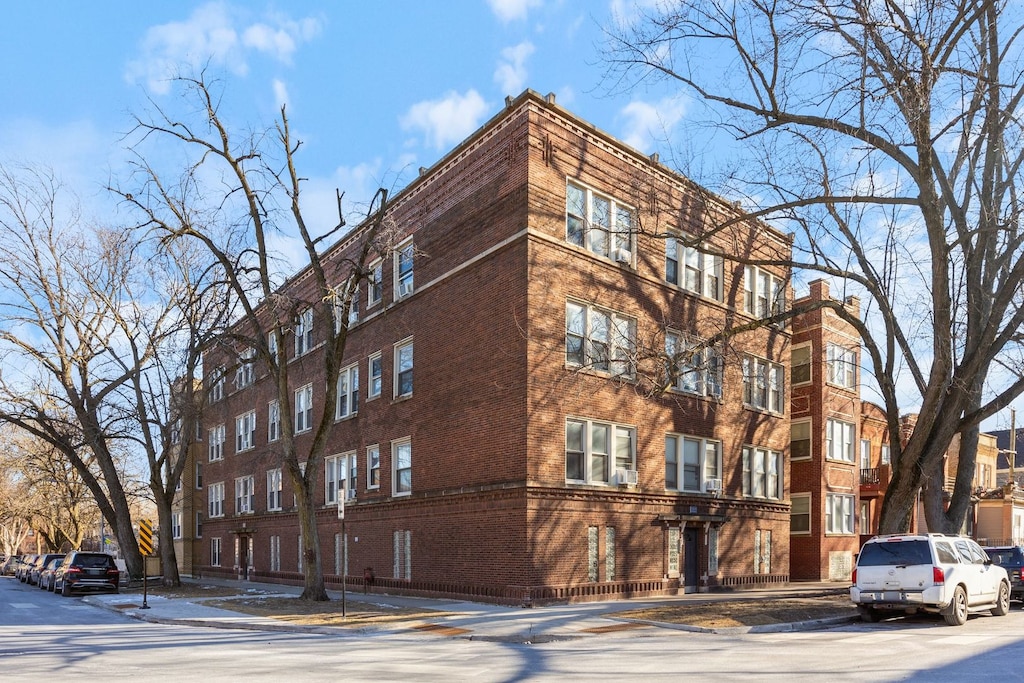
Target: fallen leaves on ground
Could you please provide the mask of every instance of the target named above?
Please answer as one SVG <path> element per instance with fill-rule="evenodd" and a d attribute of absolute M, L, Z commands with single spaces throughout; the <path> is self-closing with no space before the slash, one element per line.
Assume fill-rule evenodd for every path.
<path fill-rule="evenodd" d="M 702 602 L 678 602 L 656 607 L 620 612 L 616 616 L 625 618 L 712 628 L 755 626 L 808 621 L 832 617 L 853 616 L 857 612 L 846 595 L 809 598 L 792 598 L 772 600 L 721 600 Z"/>

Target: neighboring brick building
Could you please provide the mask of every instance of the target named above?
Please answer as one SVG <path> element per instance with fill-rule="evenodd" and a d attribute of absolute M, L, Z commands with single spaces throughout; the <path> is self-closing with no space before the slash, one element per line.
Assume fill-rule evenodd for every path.
<path fill-rule="evenodd" d="M 736 216 L 734 208 L 535 93 L 526 92 L 396 196 L 390 216 L 409 237 L 397 255 L 381 264 L 379 287 L 363 287 L 348 342 L 338 409 L 324 470 L 319 523 L 328 586 L 337 588 L 343 573 L 357 581 L 372 567 L 378 589 L 516 603 L 596 599 L 787 582 L 790 574 L 787 388 L 788 328 L 768 326 L 698 352 L 669 375 L 664 360 L 730 327 L 779 311 L 786 303 L 788 271 L 731 263 L 722 253 L 788 260 L 791 238 L 757 223 L 724 224 Z M 202 469 L 209 515 L 202 522 L 203 574 L 301 582 L 298 529 L 290 484 L 275 453 L 274 399 L 264 370 L 236 363 L 222 351 L 206 357 L 205 377 L 213 395 L 204 415 L 207 457 Z M 286 351 L 300 407 L 319 409 L 317 388 L 325 382 L 317 332 L 331 321 L 302 318 Z M 349 481 L 345 539 L 335 513 L 340 481 Z M 356 246 L 361 227 L 330 252 L 337 259 Z M 301 272 L 287 286 L 300 292 L 310 278 Z M 705 239 L 700 249 L 685 247 L 683 236 Z M 834 408 L 854 412 L 856 395 Z M 662 395 L 652 389 L 661 380 L 672 387 Z"/>
<path fill-rule="evenodd" d="M 860 482 L 857 433 L 862 414 L 860 396 L 860 340 L 854 328 L 829 307 L 814 307 L 794 318 L 791 352 L 791 497 L 793 509 L 791 528 L 791 574 L 794 579 L 823 580 L 848 580 L 860 544 L 856 520 Z M 828 284 L 821 279 L 810 283 L 808 296 L 794 301 L 794 308 L 831 301 Z M 850 315 L 859 316 L 859 300 L 850 296 L 843 304 Z"/>

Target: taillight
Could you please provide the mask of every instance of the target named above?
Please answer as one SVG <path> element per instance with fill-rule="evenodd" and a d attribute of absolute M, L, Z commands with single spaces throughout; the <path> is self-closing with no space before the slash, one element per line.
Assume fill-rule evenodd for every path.
<path fill-rule="evenodd" d="M 115 568 L 110 568 L 112 569 L 108 569 L 106 573 L 109 575 L 115 575 L 115 576 L 119 574 L 119 570 Z"/>
<path fill-rule="evenodd" d="M 854 568 L 851 575 L 851 581 L 855 586 L 857 582 L 857 570 L 858 569 Z"/>
<path fill-rule="evenodd" d="M 944 571 L 941 567 L 937 566 L 933 566 L 933 583 L 936 585 L 943 585 L 945 580 Z"/>
<path fill-rule="evenodd" d="M 72 574 L 76 574 L 81 573 L 82 569 L 76 566 L 70 566 L 66 571 L 66 573 Z"/>

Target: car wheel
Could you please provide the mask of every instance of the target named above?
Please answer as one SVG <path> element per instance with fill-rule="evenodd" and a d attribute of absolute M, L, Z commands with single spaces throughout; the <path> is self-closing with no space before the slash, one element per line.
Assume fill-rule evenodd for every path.
<path fill-rule="evenodd" d="M 1009 589 L 1008 585 L 1004 582 L 1002 582 L 999 588 L 996 606 L 992 608 L 991 613 L 995 616 L 1003 616 L 1007 614 L 1010 608 Z"/>
<path fill-rule="evenodd" d="M 955 590 L 952 600 L 947 610 L 943 612 L 943 617 L 948 625 L 961 626 L 967 622 L 968 608 L 966 594 L 962 586 L 958 586 Z"/>
<path fill-rule="evenodd" d="M 70 592 L 68 584 L 66 582 L 62 584 L 61 591 L 61 595 L 64 597 L 69 597 L 71 593 Z"/>
<path fill-rule="evenodd" d="M 878 611 L 871 607 L 863 607 L 859 609 L 861 620 L 868 623 L 874 623 L 880 621 L 880 615 Z"/>

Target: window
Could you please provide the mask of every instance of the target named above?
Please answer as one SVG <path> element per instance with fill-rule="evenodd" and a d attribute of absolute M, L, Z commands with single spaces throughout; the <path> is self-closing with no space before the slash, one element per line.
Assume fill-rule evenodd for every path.
<path fill-rule="evenodd" d="M 412 457 L 411 440 L 407 438 L 392 443 L 392 465 L 393 495 L 403 495 L 411 493 Z"/>
<path fill-rule="evenodd" d="M 376 260 L 370 266 L 371 275 L 367 290 L 367 308 L 373 307 L 381 302 L 382 298 L 383 284 L 382 271 L 383 269 L 381 260 Z"/>
<path fill-rule="evenodd" d="M 599 581 L 598 570 L 599 553 L 598 542 L 598 526 L 589 526 L 587 532 L 587 553 L 588 581 L 595 582 Z"/>
<path fill-rule="evenodd" d="M 380 454 L 379 445 L 374 445 L 367 447 L 367 489 L 377 489 L 380 485 Z"/>
<path fill-rule="evenodd" d="M 566 361 L 568 365 L 629 377 L 634 375 L 633 361 L 636 333 L 636 324 L 634 319 L 611 312 L 575 302 L 569 301 L 566 307 Z"/>
<path fill-rule="evenodd" d="M 359 292 L 357 287 L 352 296 L 346 317 L 343 304 L 343 294 L 347 291 L 348 283 L 342 283 L 335 290 L 334 297 L 333 314 L 335 329 L 336 333 L 341 331 L 343 321 L 347 320 L 347 329 L 352 327 L 359 321 Z"/>
<path fill-rule="evenodd" d="M 605 580 L 609 582 L 614 581 L 616 576 L 615 565 L 615 560 L 616 556 L 615 549 L 615 527 L 605 527 Z"/>
<path fill-rule="evenodd" d="M 791 460 L 802 460 L 811 458 L 811 426 L 812 424 L 810 420 L 796 421 L 791 423 L 791 431 L 790 456 Z"/>
<path fill-rule="evenodd" d="M 698 492 L 718 492 L 721 487 L 721 442 L 694 437 L 690 437 L 673 434 L 667 434 L 665 441 L 665 486 L 667 490 Z"/>
<path fill-rule="evenodd" d="M 748 356 L 743 359 L 744 397 L 745 404 L 757 408 L 780 414 L 784 412 L 784 371 L 783 366 L 766 360 Z"/>
<path fill-rule="evenodd" d="M 253 448 L 255 444 L 256 416 L 255 411 L 250 411 L 240 416 L 236 417 L 236 452 L 241 452 Z"/>
<path fill-rule="evenodd" d="M 382 384 L 382 366 L 381 353 L 377 352 L 369 356 L 368 365 L 369 369 L 368 398 L 375 398 L 381 396 Z"/>
<path fill-rule="evenodd" d="M 412 563 L 411 552 L 411 530 L 396 530 L 393 534 L 393 578 L 400 579 L 410 580 Z"/>
<path fill-rule="evenodd" d="M 355 453 L 337 455 L 325 458 L 325 504 L 332 505 L 338 505 L 338 495 L 343 488 L 347 490 L 346 500 L 352 500 L 356 498 L 357 475 Z"/>
<path fill-rule="evenodd" d="M 413 389 L 413 343 L 411 339 L 395 345 L 394 351 L 395 382 L 394 391 L 395 398 L 404 398 L 412 395 Z"/>
<path fill-rule="evenodd" d="M 627 264 L 632 262 L 631 250 L 633 227 L 633 210 L 611 198 L 597 193 L 583 186 L 569 181 L 567 185 L 566 218 L 566 240 L 595 254 Z"/>
<path fill-rule="evenodd" d="M 252 384 L 254 380 L 255 350 L 251 349 L 247 349 L 239 355 L 238 364 L 235 373 L 234 383 L 236 390 L 246 387 Z"/>
<path fill-rule="evenodd" d="M 666 254 L 665 279 L 672 284 L 679 286 L 688 291 L 716 300 L 722 300 L 722 279 L 723 263 L 721 257 L 704 253 L 695 246 L 685 246 L 686 236 L 669 237 L 665 240 Z"/>
<path fill-rule="evenodd" d="M 765 318 L 785 312 L 785 283 L 781 278 L 758 267 L 747 265 L 744 272 L 744 312 L 755 317 Z"/>
<path fill-rule="evenodd" d="M 203 486 L 202 479 L 202 463 L 198 461 L 195 464 L 195 486 L 196 490 L 202 490 Z"/>
<path fill-rule="evenodd" d="M 209 517 L 214 518 L 224 516 L 224 485 L 222 482 L 209 485 L 208 496 Z"/>
<path fill-rule="evenodd" d="M 826 429 L 826 459 L 854 463 L 854 436 L 855 428 L 853 424 L 834 419 L 828 419 Z"/>
<path fill-rule="evenodd" d="M 278 359 L 278 349 L 279 351 L 277 336 L 275 329 L 267 333 L 267 346 L 269 354 L 274 360 Z"/>
<path fill-rule="evenodd" d="M 812 380 L 811 363 L 811 346 L 807 345 L 793 348 L 791 352 L 791 381 L 794 385 L 807 383 Z"/>
<path fill-rule="evenodd" d="M 886 465 L 890 464 L 890 449 L 889 444 L 883 443 L 881 446 L 881 464 Z"/>
<path fill-rule="evenodd" d="M 719 528 L 716 526 L 711 526 L 708 530 L 708 573 L 711 575 L 717 575 L 719 566 L 719 553 L 718 549 L 719 533 Z"/>
<path fill-rule="evenodd" d="M 313 346 L 313 311 L 311 308 L 306 310 L 298 316 L 295 322 L 294 333 L 294 348 L 295 356 L 300 356 L 310 351 Z"/>
<path fill-rule="evenodd" d="M 782 471 L 782 453 L 763 448 L 751 446 L 744 446 L 742 453 L 743 479 L 743 495 L 758 498 L 781 499 L 783 490 Z"/>
<path fill-rule="evenodd" d="M 312 385 L 310 384 L 295 391 L 295 432 L 298 433 L 307 431 L 312 429 Z"/>
<path fill-rule="evenodd" d="M 245 514 L 254 512 L 254 477 L 251 475 L 235 479 L 235 514 Z"/>
<path fill-rule="evenodd" d="M 577 419 L 567 419 L 566 424 L 566 480 L 574 482 L 604 484 L 611 483 L 612 467 L 624 470 L 636 470 L 635 463 L 636 433 L 634 428 L 608 423 Z"/>
<path fill-rule="evenodd" d="M 281 571 L 280 535 L 271 535 L 269 538 L 269 567 L 270 571 Z"/>
<path fill-rule="evenodd" d="M 854 534 L 854 518 L 853 514 L 854 502 L 854 496 L 850 495 L 826 494 L 825 529 L 826 534 Z"/>
<path fill-rule="evenodd" d="M 756 529 L 754 536 L 754 556 L 753 569 L 755 574 L 771 574 L 771 560 L 772 534 L 771 530 Z"/>
<path fill-rule="evenodd" d="M 195 538 L 202 538 L 202 526 L 203 518 L 201 512 L 197 512 L 195 515 Z"/>
<path fill-rule="evenodd" d="M 177 419 L 171 426 L 170 431 L 170 441 L 172 445 L 180 444 L 181 436 L 181 420 Z"/>
<path fill-rule="evenodd" d="M 414 245 L 411 239 L 398 246 L 394 260 L 394 299 L 397 300 L 413 294 Z"/>
<path fill-rule="evenodd" d="M 209 456 L 209 462 L 218 461 L 223 459 L 223 446 L 226 439 L 226 429 L 225 425 L 221 424 L 215 426 L 209 430 L 209 444 L 208 448 Z"/>
<path fill-rule="evenodd" d="M 223 399 L 224 395 L 225 378 L 226 372 L 224 366 L 218 366 L 214 371 L 211 377 L 209 395 L 209 402 L 214 403 Z"/>
<path fill-rule="evenodd" d="M 828 382 L 835 385 L 846 388 L 852 388 L 856 386 L 857 365 L 856 352 L 835 344 L 828 344 L 827 353 Z"/>
<path fill-rule="evenodd" d="M 173 539 L 182 539 L 182 516 L 180 512 L 173 512 L 171 515 L 171 530 Z"/>
<path fill-rule="evenodd" d="M 359 380 L 358 365 L 352 365 L 340 371 L 338 379 L 337 394 L 336 419 L 342 419 L 355 415 L 358 411 L 359 393 Z"/>
<path fill-rule="evenodd" d="M 276 399 L 269 402 L 268 411 L 268 442 L 273 442 L 278 440 L 281 436 L 280 407 L 280 402 Z"/>
<path fill-rule="evenodd" d="M 211 566 L 221 566 L 222 557 L 221 548 L 221 538 L 211 538 L 211 558 L 210 562 Z"/>
<path fill-rule="evenodd" d="M 860 512 L 858 521 L 859 533 L 862 534 L 871 534 L 870 500 L 862 500 L 860 503 Z"/>
<path fill-rule="evenodd" d="M 810 498 L 810 494 L 793 494 L 791 501 L 791 534 L 809 534 L 811 529 Z"/>
<path fill-rule="evenodd" d="M 267 470 L 267 511 L 277 511 L 282 509 L 282 470 L 279 468 Z"/>
<path fill-rule="evenodd" d="M 671 332 L 666 332 L 666 356 L 675 362 L 668 369 L 671 388 L 683 392 L 706 396 L 721 397 L 722 387 L 723 363 L 718 350 L 706 348 L 691 352 L 692 346 L 685 341 L 681 335 Z"/>
<path fill-rule="evenodd" d="M 860 469 L 867 469 L 871 468 L 871 442 L 867 439 L 860 439 Z"/>

